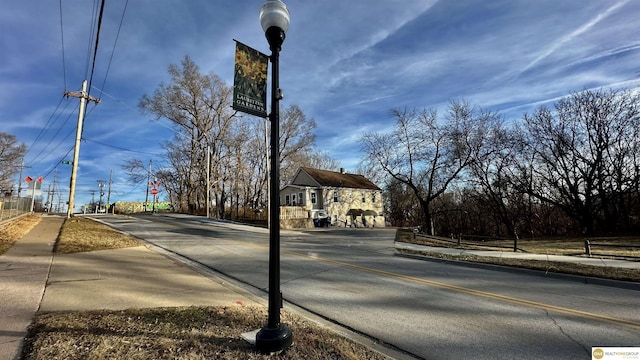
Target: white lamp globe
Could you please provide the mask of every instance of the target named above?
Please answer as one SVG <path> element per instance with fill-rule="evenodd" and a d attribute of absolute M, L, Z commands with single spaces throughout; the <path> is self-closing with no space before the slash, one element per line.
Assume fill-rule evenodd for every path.
<path fill-rule="evenodd" d="M 286 33 L 288 29 L 290 19 L 288 10 L 286 6 L 282 1 L 278 0 L 267 0 L 262 6 L 260 10 L 260 20 L 262 28 L 266 32 L 269 28 L 274 26 L 279 28 Z"/>

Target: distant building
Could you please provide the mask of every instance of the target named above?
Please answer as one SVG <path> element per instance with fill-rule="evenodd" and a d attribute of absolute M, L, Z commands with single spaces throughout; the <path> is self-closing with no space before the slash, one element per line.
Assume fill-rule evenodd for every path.
<path fill-rule="evenodd" d="M 376 185 L 362 175 L 346 173 L 343 168 L 338 172 L 302 167 L 298 171 L 290 184 L 280 190 L 281 221 L 282 227 L 300 227 L 323 226 L 327 225 L 345 227 L 383 227 L 385 223 L 383 208 L 382 190 Z"/>

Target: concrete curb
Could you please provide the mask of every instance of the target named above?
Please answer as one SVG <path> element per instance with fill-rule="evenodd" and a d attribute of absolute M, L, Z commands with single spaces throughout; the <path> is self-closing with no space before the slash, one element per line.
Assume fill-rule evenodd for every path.
<path fill-rule="evenodd" d="M 426 255 L 402 253 L 400 250 L 406 250 L 402 247 L 400 248 L 396 247 L 394 256 L 410 258 L 420 260 L 445 263 L 468 267 L 494 270 L 543 277 L 551 278 L 587 284 L 605 286 L 625 289 L 629 290 L 640 291 L 640 283 L 625 281 L 600 278 L 560 273 L 549 271 L 536 270 L 516 267 L 506 265 L 490 264 L 458 260 L 447 259 Z M 430 250 L 428 252 L 438 252 Z"/>

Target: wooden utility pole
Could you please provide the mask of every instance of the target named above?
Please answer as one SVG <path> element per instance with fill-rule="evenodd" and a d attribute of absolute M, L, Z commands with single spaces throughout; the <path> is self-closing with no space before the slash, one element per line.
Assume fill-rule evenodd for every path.
<path fill-rule="evenodd" d="M 113 170 L 110 170 L 109 185 L 108 184 L 107 200 L 107 204 L 106 206 L 107 212 L 108 214 L 108 210 L 111 205 L 110 200 L 111 192 L 112 180 L 113 174 Z M 112 212 L 113 214 L 115 210 L 115 205 Z"/>
<path fill-rule="evenodd" d="M 152 160 L 149 160 L 149 166 L 147 180 L 146 193 L 144 205 L 144 212 L 146 213 L 148 208 L 149 188 L 151 180 L 152 162 Z"/>
<path fill-rule="evenodd" d="M 70 180 L 70 189 L 67 216 L 69 218 L 73 216 L 74 202 L 77 172 L 80 147 L 80 143 L 82 136 L 83 123 L 85 110 L 86 101 L 93 101 L 99 104 L 100 99 L 92 98 L 87 92 L 87 80 L 84 80 L 82 84 L 82 90 L 79 92 L 71 92 L 65 91 L 63 95 L 80 98 L 80 102 L 77 128 L 73 161 L 72 166 L 72 172 Z"/>
<path fill-rule="evenodd" d="M 207 163 L 206 170 L 207 171 L 206 178 L 206 190 L 207 188 L 206 197 L 206 216 L 208 220 L 210 217 L 210 191 L 211 187 L 210 183 L 211 151 L 211 147 L 209 144 L 207 147 L 207 154 L 206 159 Z"/>
<path fill-rule="evenodd" d="M 32 168 L 29 166 L 24 166 L 24 159 L 23 157 L 22 164 L 20 167 L 19 179 L 18 184 L 18 199 L 20 199 L 21 195 L 23 178 L 22 179 L 23 174 L 23 170 L 27 168 Z"/>

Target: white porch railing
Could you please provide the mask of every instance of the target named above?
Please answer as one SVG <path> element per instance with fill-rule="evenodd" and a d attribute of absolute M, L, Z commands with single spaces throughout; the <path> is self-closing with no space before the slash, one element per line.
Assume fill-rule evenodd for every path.
<path fill-rule="evenodd" d="M 309 218 L 308 211 L 305 207 L 299 206 L 280 206 L 280 219 L 304 219 Z"/>

